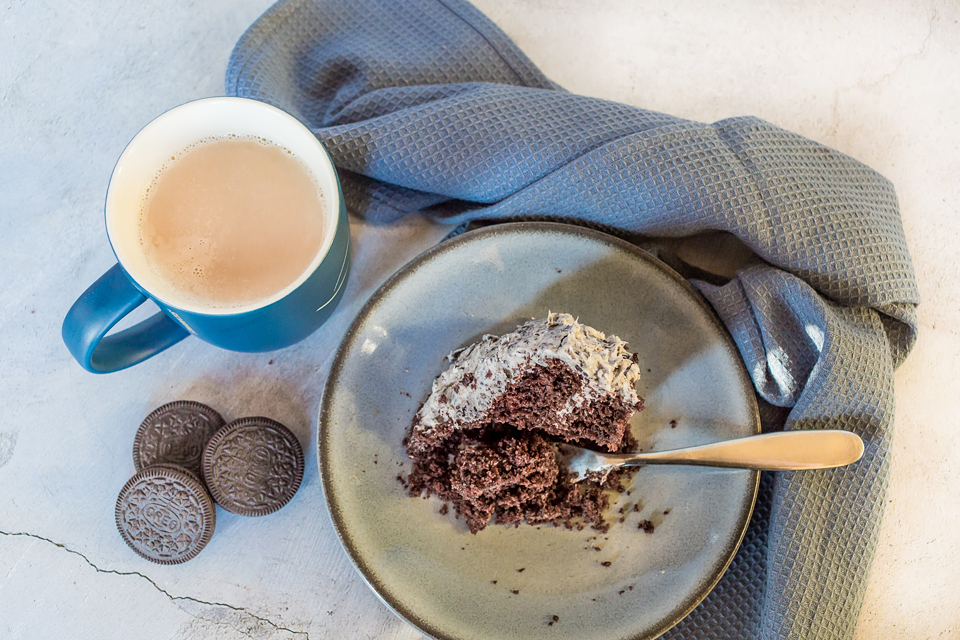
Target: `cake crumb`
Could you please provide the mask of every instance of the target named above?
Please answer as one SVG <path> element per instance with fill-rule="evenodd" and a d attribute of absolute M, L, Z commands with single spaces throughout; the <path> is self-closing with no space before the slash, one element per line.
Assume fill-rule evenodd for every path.
<path fill-rule="evenodd" d="M 612 563 L 613 562 L 608 561 L 604 561 L 600 563 L 600 564 L 605 567 L 610 567 Z"/>
<path fill-rule="evenodd" d="M 551 620 L 548 622 L 548 626 L 553 626 L 555 623 L 559 621 L 559 616 L 557 615 L 552 615 Z"/>
<path fill-rule="evenodd" d="M 649 520 L 642 520 L 638 525 L 638 529 L 642 529 L 646 533 L 651 535 L 654 531 L 655 527 L 653 523 Z"/>
<path fill-rule="evenodd" d="M 678 424 L 678 421 L 675 419 L 671 419 L 669 423 L 671 428 L 676 428 Z"/>
<path fill-rule="evenodd" d="M 518 574 L 520 572 L 521 572 L 525 571 L 525 567 L 524 567 L 517 569 Z"/>

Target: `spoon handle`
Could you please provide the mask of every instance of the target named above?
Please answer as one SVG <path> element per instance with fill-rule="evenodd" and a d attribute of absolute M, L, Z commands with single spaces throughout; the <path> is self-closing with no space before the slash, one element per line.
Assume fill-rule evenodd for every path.
<path fill-rule="evenodd" d="M 860 437 L 850 432 L 839 430 L 804 430 L 764 434 L 715 443 L 667 451 L 635 454 L 611 455 L 606 456 L 612 463 L 615 458 L 620 465 L 629 466 L 648 464 L 677 464 L 728 467 L 762 470 L 797 470 L 839 467 L 857 461 L 862 456 L 864 448 Z"/>

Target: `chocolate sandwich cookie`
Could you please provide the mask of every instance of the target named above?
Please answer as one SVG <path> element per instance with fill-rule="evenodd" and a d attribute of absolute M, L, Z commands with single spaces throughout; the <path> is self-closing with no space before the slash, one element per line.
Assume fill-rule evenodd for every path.
<path fill-rule="evenodd" d="M 303 452 L 297 438 L 282 424 L 265 417 L 248 417 L 231 422 L 216 433 L 206 446 L 203 456 L 203 476 L 217 504 L 231 512 L 248 516 L 258 516 L 271 513 L 281 508 L 293 497 L 302 480 L 304 468 Z"/>
<path fill-rule="evenodd" d="M 162 564 L 178 564 L 195 557 L 211 539 L 215 528 L 215 506 L 213 500 L 198 477 L 189 471 L 170 464 L 160 464 L 145 468 L 134 475 L 125 485 L 119 495 L 115 512 L 117 527 L 124 541 L 138 554 L 148 560 Z"/>
<path fill-rule="evenodd" d="M 160 463 L 169 463 L 188 469 L 199 476 L 201 472 L 202 456 L 204 447 L 216 431 L 225 424 L 220 414 L 208 406 L 198 402 L 188 401 L 176 401 L 162 406 L 153 411 L 142 423 L 135 436 L 133 450 L 134 465 L 138 471 L 152 465 Z"/>

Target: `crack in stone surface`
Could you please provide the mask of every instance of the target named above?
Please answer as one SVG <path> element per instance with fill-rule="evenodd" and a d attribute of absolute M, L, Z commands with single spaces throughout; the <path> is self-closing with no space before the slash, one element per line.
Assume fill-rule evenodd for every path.
<path fill-rule="evenodd" d="M 926 53 L 928 45 L 935 30 L 935 26 L 941 21 L 940 10 L 935 4 L 928 23 L 928 29 L 918 49 L 915 51 L 907 53 L 900 57 L 894 69 L 883 75 L 876 81 L 867 83 L 861 82 L 856 85 L 856 87 L 867 89 L 877 87 L 897 74 L 901 69 L 907 60 L 918 59 L 922 58 Z"/>
<path fill-rule="evenodd" d="M 122 576 L 134 576 L 143 579 L 172 601 L 186 601 L 201 605 L 212 607 L 222 607 L 251 618 L 259 623 L 268 625 L 277 631 L 305 637 L 309 640 L 309 633 L 292 629 L 279 625 L 268 619 L 250 612 L 243 608 L 226 603 L 205 601 L 189 596 L 180 596 L 174 595 L 159 586 L 155 581 L 145 574 L 134 571 L 127 572 L 100 568 L 91 561 L 82 553 L 70 548 L 65 545 L 39 535 L 25 532 L 9 532 L 0 530 L 0 535 L 11 537 L 22 537 L 35 539 L 54 546 L 68 553 L 78 556 L 98 573 Z M 248 631 L 237 629 L 236 630 L 250 637 L 255 637 Z M 210 620 L 215 624 L 220 625 L 225 623 L 215 620 Z"/>
<path fill-rule="evenodd" d="M 927 24 L 927 32 L 917 50 L 906 53 L 899 57 L 893 69 L 881 75 L 877 80 L 867 81 L 862 78 L 854 84 L 845 86 L 838 86 L 834 92 L 833 103 L 831 109 L 833 124 L 829 134 L 831 139 L 835 139 L 838 134 L 841 122 L 840 111 L 840 103 L 841 97 L 854 90 L 865 91 L 876 88 L 891 79 L 899 73 L 907 60 L 920 59 L 925 55 L 930 41 L 938 24 L 942 19 L 939 7 L 934 3 L 932 7 L 932 11 Z"/>

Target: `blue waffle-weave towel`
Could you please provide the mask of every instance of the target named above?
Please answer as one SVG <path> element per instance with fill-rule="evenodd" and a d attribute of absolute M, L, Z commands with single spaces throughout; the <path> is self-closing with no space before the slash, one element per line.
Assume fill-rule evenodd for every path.
<path fill-rule="evenodd" d="M 415 212 L 448 222 L 543 218 L 599 226 L 636 238 L 677 237 L 712 231 L 731 232 L 756 256 L 729 281 L 694 279 L 734 337 L 762 401 L 766 429 L 848 429 L 863 436 L 867 452 L 858 464 L 830 471 L 764 474 L 757 508 L 744 543 L 729 570 L 706 600 L 666 636 L 672 638 L 852 638 L 878 536 L 889 469 L 894 406 L 893 371 L 916 341 L 918 293 L 892 184 L 849 156 L 750 116 L 706 124 L 570 93 L 548 80 L 493 23 L 464 0 L 281 0 L 249 29 L 233 51 L 226 77 L 226 93 L 272 103 L 306 122 L 330 151 L 341 177 L 349 210 L 369 220 L 386 223 Z"/>

